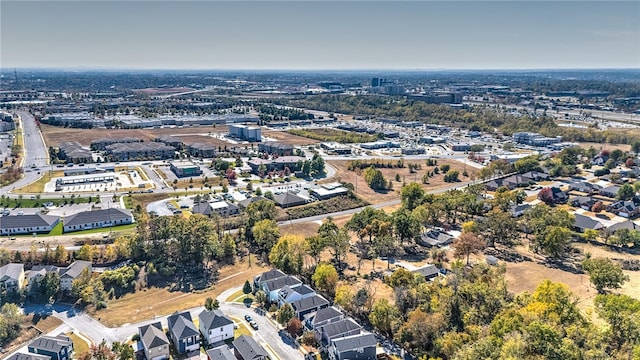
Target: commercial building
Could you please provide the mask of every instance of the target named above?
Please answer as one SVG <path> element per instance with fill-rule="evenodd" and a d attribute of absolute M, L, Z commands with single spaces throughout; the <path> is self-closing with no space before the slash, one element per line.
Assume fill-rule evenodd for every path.
<path fill-rule="evenodd" d="M 109 172 L 105 173 L 96 173 L 83 175 L 67 176 L 60 178 L 56 179 L 56 191 L 62 190 L 65 186 L 69 186 L 85 184 L 96 183 L 111 183 L 116 181 L 116 174 L 113 172 Z"/>
<path fill-rule="evenodd" d="M 175 155 L 175 147 L 156 142 L 148 142 L 146 143 L 117 143 L 106 146 L 105 151 L 106 158 L 112 161 L 150 160 L 167 159 L 172 159 Z"/>
<path fill-rule="evenodd" d="M 379 141 L 367 143 L 363 143 L 359 145 L 361 148 L 370 150 L 388 148 L 401 148 L 400 143 L 390 141 L 386 141 L 383 140 Z"/>
<path fill-rule="evenodd" d="M 114 119 L 107 119 L 97 118 L 93 115 L 87 112 L 79 112 L 77 113 L 59 113 L 49 114 L 41 118 L 40 121 L 44 124 L 76 128 L 87 128 L 104 127 L 114 123 Z"/>
<path fill-rule="evenodd" d="M 104 209 L 81 212 L 65 217 L 63 221 L 63 230 L 65 233 L 90 229 L 103 228 L 122 225 L 131 224 L 135 222 L 133 215 L 128 209 L 110 208 L 108 209 Z"/>
<path fill-rule="evenodd" d="M 164 136 L 157 137 L 152 141 L 163 143 L 167 145 L 175 147 L 177 149 L 181 148 L 183 146 L 183 142 L 180 138 L 169 135 L 162 135 Z"/>
<path fill-rule="evenodd" d="M 202 143 L 194 143 L 186 145 L 187 152 L 192 156 L 196 157 L 209 158 L 213 158 L 215 155 L 216 148 L 214 145 Z"/>
<path fill-rule="evenodd" d="M 229 136 L 233 138 L 237 138 L 243 140 L 258 142 L 261 141 L 261 129 L 258 127 L 243 125 L 235 125 L 231 124 L 233 125 L 229 125 Z"/>
<path fill-rule="evenodd" d="M 170 164 L 170 170 L 178 177 L 189 177 L 198 176 L 202 174 L 201 168 L 197 165 L 192 163 L 178 162 L 174 162 Z"/>
<path fill-rule="evenodd" d="M 322 200 L 328 199 L 333 197 L 347 194 L 349 190 L 340 183 L 334 183 L 323 184 L 315 188 L 310 189 L 309 193 L 317 198 L 317 199 Z"/>
<path fill-rule="evenodd" d="M 298 162 L 306 160 L 302 157 L 294 156 L 284 156 L 272 160 L 255 158 L 248 161 L 248 165 L 251 167 L 252 171 L 257 174 L 261 165 L 264 165 L 266 171 L 283 170 L 287 167 L 292 172 L 297 170 Z"/>
<path fill-rule="evenodd" d="M 471 144 L 467 143 L 464 143 L 458 142 L 456 143 L 449 143 L 450 148 L 454 151 L 470 151 L 471 149 Z"/>
<path fill-rule="evenodd" d="M 261 142 L 258 146 L 259 151 L 269 154 L 273 154 L 281 156 L 289 156 L 293 155 L 294 147 L 291 145 L 278 142 Z"/>
<path fill-rule="evenodd" d="M 513 140 L 517 143 L 534 146 L 545 146 L 562 142 L 562 136 L 557 136 L 553 138 L 545 137 L 541 134 L 529 132 L 517 132 L 512 135 Z"/>
<path fill-rule="evenodd" d="M 31 215 L 13 215 L 0 217 L 0 235 L 28 234 L 39 233 L 48 233 L 57 225 L 60 220 L 58 216 L 45 215 L 38 213 Z"/>
<path fill-rule="evenodd" d="M 257 123 L 259 118 L 255 115 L 230 113 L 226 114 L 214 114 L 199 116 L 192 115 L 182 116 L 162 116 L 154 118 L 142 118 L 134 115 L 113 117 L 113 121 L 117 119 L 121 127 L 126 128 L 143 128 L 167 126 L 210 126 L 216 124 L 253 123 Z"/>
<path fill-rule="evenodd" d="M 351 154 L 352 151 L 350 146 L 344 145 L 338 143 L 332 142 L 326 142 L 320 144 L 321 148 L 322 148 L 328 153 L 332 153 L 342 155 Z"/>
<path fill-rule="evenodd" d="M 98 139 L 91 142 L 91 150 L 103 150 L 109 145 L 117 143 L 133 143 L 144 142 L 141 139 L 133 137 L 127 137 L 123 138 L 108 138 Z"/>

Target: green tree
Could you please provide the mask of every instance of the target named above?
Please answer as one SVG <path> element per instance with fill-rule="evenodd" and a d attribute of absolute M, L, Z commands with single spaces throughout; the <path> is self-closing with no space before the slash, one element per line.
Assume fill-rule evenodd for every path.
<path fill-rule="evenodd" d="M 262 307 L 266 305 L 267 299 L 266 293 L 262 290 L 258 290 L 255 295 L 255 298 L 256 302 Z"/>
<path fill-rule="evenodd" d="M 388 299 L 382 298 L 375 302 L 371 312 L 369 315 L 369 320 L 374 327 L 384 334 L 391 337 L 393 334 L 400 314 L 395 306 L 389 303 Z"/>
<path fill-rule="evenodd" d="M 514 164 L 515 169 L 518 173 L 523 174 L 532 171 L 539 170 L 540 168 L 539 162 L 536 156 L 530 156 L 517 160 Z"/>
<path fill-rule="evenodd" d="M 486 244 L 483 240 L 473 233 L 466 232 L 461 234 L 458 238 L 454 240 L 453 245 L 455 251 L 454 256 L 458 258 L 466 257 L 466 264 L 469 265 L 469 259 L 471 254 L 477 253 L 481 251 L 485 248 Z"/>
<path fill-rule="evenodd" d="M 205 303 L 204 305 L 206 310 L 210 311 L 215 310 L 219 308 L 219 301 L 210 297 L 208 297 L 205 299 Z"/>
<path fill-rule="evenodd" d="M 449 183 L 458 182 L 459 180 L 459 171 L 455 170 L 449 170 L 444 176 L 444 181 Z"/>
<path fill-rule="evenodd" d="M 640 342 L 640 322 L 638 319 L 640 315 L 640 301 L 626 295 L 612 294 L 598 294 L 594 300 L 597 314 L 603 319 L 609 323 L 612 341 L 617 348 L 626 343 L 638 345 Z"/>
<path fill-rule="evenodd" d="M 249 280 L 246 280 L 243 286 L 243 293 L 246 295 L 250 294 L 253 290 L 251 283 L 250 284 Z"/>
<path fill-rule="evenodd" d="M 411 241 L 415 239 L 420 233 L 420 224 L 418 220 L 406 209 L 402 208 L 392 214 L 392 216 L 395 232 L 399 240 L 401 245 L 406 241 Z"/>
<path fill-rule="evenodd" d="M 632 185 L 626 184 L 625 184 L 621 186 L 616 195 L 616 199 L 624 201 L 629 200 L 635 196 L 635 190 L 634 190 Z"/>
<path fill-rule="evenodd" d="M 583 269 L 588 272 L 591 282 L 599 293 L 603 293 L 605 289 L 617 289 L 621 287 L 624 282 L 629 280 L 629 277 L 624 274 L 621 267 L 608 258 L 588 258 L 582 262 Z"/>
<path fill-rule="evenodd" d="M 401 190 L 401 196 L 403 207 L 411 211 L 421 204 L 423 200 L 425 195 L 424 191 L 421 186 L 416 183 L 410 183 L 410 184 L 403 186 Z"/>
<path fill-rule="evenodd" d="M 81 246 L 76 255 L 76 258 L 80 260 L 93 261 L 94 253 L 93 249 L 90 245 L 86 244 L 82 246 Z"/>
<path fill-rule="evenodd" d="M 331 264 L 326 264 L 322 263 L 317 266 L 315 271 L 312 276 L 312 280 L 317 288 L 325 294 L 330 298 L 333 299 L 335 295 L 336 288 L 339 278 L 338 274 L 336 270 Z"/>
<path fill-rule="evenodd" d="M 288 323 L 295 315 L 294 311 L 291 305 L 287 303 L 280 307 L 278 311 L 276 318 L 278 322 L 282 325 L 284 325 Z"/>
<path fill-rule="evenodd" d="M 57 295 L 60 290 L 60 275 L 56 272 L 47 272 L 42 278 L 39 283 L 39 290 L 43 300 L 49 301 Z"/>
<path fill-rule="evenodd" d="M 262 251 L 267 251 L 275 245 L 277 241 L 280 236 L 279 229 L 276 222 L 270 219 L 266 219 L 258 222 L 253 226 L 252 231 L 255 242 L 259 246 Z"/>
<path fill-rule="evenodd" d="M 559 259 L 565 255 L 567 250 L 570 246 L 571 240 L 571 231 L 565 227 L 553 226 L 548 229 L 543 237 L 535 237 L 533 244 L 534 251 L 545 254 L 555 259 Z"/>
<path fill-rule="evenodd" d="M 272 265 L 286 273 L 300 275 L 304 266 L 305 248 L 305 239 L 301 236 L 291 234 L 287 234 L 282 236 L 272 248 L 269 254 L 269 260 Z"/>
<path fill-rule="evenodd" d="M 134 359 L 134 354 L 133 349 L 129 344 L 120 342 L 114 342 L 111 349 L 116 355 L 118 360 Z"/>
<path fill-rule="evenodd" d="M 363 171 L 363 177 L 368 186 L 374 190 L 385 190 L 387 187 L 387 182 L 384 177 L 381 171 L 377 169 L 373 166 L 371 166 Z"/>

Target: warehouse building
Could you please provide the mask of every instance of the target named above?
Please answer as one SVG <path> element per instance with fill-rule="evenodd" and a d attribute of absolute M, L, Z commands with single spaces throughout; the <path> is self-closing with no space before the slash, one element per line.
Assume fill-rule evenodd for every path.
<path fill-rule="evenodd" d="M 242 140 L 253 141 L 257 142 L 261 141 L 261 129 L 258 127 L 243 125 L 229 125 L 229 136 L 233 138 L 237 138 Z"/>

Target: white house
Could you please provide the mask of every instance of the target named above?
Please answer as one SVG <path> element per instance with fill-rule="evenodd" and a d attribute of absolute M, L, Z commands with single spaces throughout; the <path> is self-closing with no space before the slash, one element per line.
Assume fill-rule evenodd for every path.
<path fill-rule="evenodd" d="M 72 291 L 72 282 L 79 277 L 86 268 L 91 275 L 92 270 L 92 263 L 88 261 L 75 260 L 72 264 L 71 263 L 68 267 L 59 269 L 60 281 L 60 290 Z"/>
<path fill-rule="evenodd" d="M 213 344 L 234 338 L 234 322 L 221 311 L 219 310 L 213 310 L 211 311 L 205 310 L 198 315 L 199 321 L 199 328 L 200 332 L 208 344 Z"/>
<path fill-rule="evenodd" d="M 279 306 L 286 304 L 290 304 L 297 301 L 317 295 L 314 290 L 306 285 L 294 286 L 296 287 L 285 286 L 279 291 L 278 296 L 279 297 L 278 302 Z"/>
<path fill-rule="evenodd" d="M 10 263 L 0 267 L 0 289 L 3 289 L 9 292 L 14 292 L 24 287 L 25 277 L 24 267 L 23 264 L 14 263 Z"/>

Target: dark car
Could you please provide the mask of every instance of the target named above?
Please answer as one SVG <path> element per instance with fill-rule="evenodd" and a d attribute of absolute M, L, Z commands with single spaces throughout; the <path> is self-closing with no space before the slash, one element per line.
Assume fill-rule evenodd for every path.
<path fill-rule="evenodd" d="M 253 320 L 251 316 L 249 315 L 245 315 L 244 317 L 246 321 L 251 322 Z"/>

